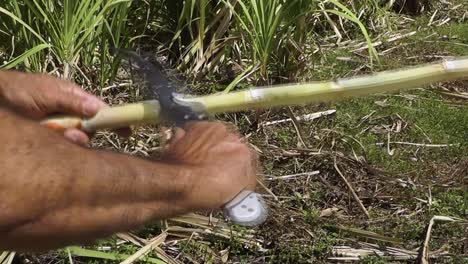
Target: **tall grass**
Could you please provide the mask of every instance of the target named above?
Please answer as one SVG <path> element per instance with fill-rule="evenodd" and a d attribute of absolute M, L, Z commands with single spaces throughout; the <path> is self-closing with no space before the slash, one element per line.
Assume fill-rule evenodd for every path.
<path fill-rule="evenodd" d="M 295 16 L 299 16 L 301 13 L 293 13 L 288 11 L 299 1 L 291 0 L 292 1 L 273 0 L 255 0 L 247 1 L 239 0 L 240 10 L 235 12 L 237 20 L 239 23 L 244 41 L 251 51 L 251 56 L 252 64 L 259 67 L 260 76 L 265 80 L 268 80 L 268 70 L 267 68 L 273 52 L 276 52 L 279 45 L 285 35 L 285 30 L 287 30 L 290 23 L 296 20 Z M 294 16 L 292 19 L 288 15 Z M 233 10 L 233 6 L 229 5 Z"/>
<path fill-rule="evenodd" d="M 238 75 L 226 90 L 231 90 L 238 82 L 249 75 L 263 84 L 274 81 L 271 76 L 294 80 L 304 66 L 306 45 L 312 43 L 316 28 L 310 25 L 313 20 L 320 20 L 324 23 L 331 23 L 337 18 L 347 21 L 360 31 L 369 44 L 369 51 L 372 59 L 377 59 L 376 53 L 371 46 L 369 33 L 356 12 L 352 11 L 355 5 L 348 8 L 345 4 L 335 0 L 310 1 L 304 0 L 195 0 L 188 0 L 172 5 L 173 17 L 179 17 L 173 29 L 173 36 L 169 45 L 179 69 L 195 76 L 218 73 L 222 75 L 226 68 L 235 68 Z M 367 11 L 374 12 L 374 8 Z"/>
<path fill-rule="evenodd" d="M 306 43 L 311 41 L 310 37 L 314 28 L 307 27 L 306 22 L 307 18 L 315 14 L 325 13 L 329 20 L 329 14 L 333 14 L 346 20 L 353 22 L 357 25 L 368 42 L 371 58 L 376 58 L 376 53 L 372 47 L 369 35 L 365 27 L 352 11 L 336 0 L 318 1 L 288 0 L 253 0 L 249 1 L 239 0 L 239 4 L 240 8 L 235 12 L 237 20 L 240 26 L 240 35 L 242 36 L 244 49 L 251 52 L 250 58 L 252 64 L 258 66 L 261 80 L 265 82 L 269 79 L 269 66 L 280 67 L 278 73 L 287 74 L 299 69 L 296 67 L 290 67 L 290 59 L 300 57 L 305 47 Z M 296 59 L 293 62 L 296 66 L 301 63 Z"/>
<path fill-rule="evenodd" d="M 373 0 L 365 0 L 372 3 L 364 8 L 359 0 L 321 0 L 317 1 L 299 0 L 188 0 L 181 1 L 167 0 L 142 1 L 130 0 L 90 0 L 86 1 L 64 0 L 60 1 L 44 0 L 11 0 L 0 8 L 0 40 L 5 43 L 11 43 L 3 53 L 9 54 L 5 68 L 21 67 L 33 71 L 57 71 L 66 78 L 80 78 L 101 86 L 116 75 L 120 62 L 109 55 L 109 47 L 135 47 L 133 40 L 139 39 L 139 44 L 150 50 L 162 50 L 178 69 L 197 78 L 208 75 L 225 77 L 227 72 L 234 72 L 235 76 L 225 91 L 230 91 L 241 81 L 248 77 L 260 83 L 270 83 L 285 79 L 293 82 L 306 67 L 308 46 L 323 35 L 317 35 L 317 24 L 322 30 L 340 35 L 336 25 L 347 26 L 351 29 L 360 31 L 368 43 L 371 61 L 378 58 L 371 44 L 370 34 L 362 20 L 378 13 L 380 4 Z M 141 39 L 136 31 L 144 32 L 145 36 Z"/>
<path fill-rule="evenodd" d="M 229 36 L 229 30 L 232 24 L 232 12 L 222 1 L 214 0 L 186 0 L 179 6 L 180 10 L 175 10 L 178 19 L 174 34 L 169 46 L 171 48 L 176 48 L 178 68 L 196 75 L 205 74 L 216 69 L 219 64 L 225 62 L 225 52 L 224 48 L 233 43 L 234 39 Z M 237 0 L 228 0 L 232 5 L 236 4 Z"/>
<path fill-rule="evenodd" d="M 75 78 L 77 74 L 86 79 L 94 78 L 92 73 L 97 62 L 101 62 L 100 75 L 110 77 L 115 74 L 116 64 L 112 62 L 108 65 L 108 50 L 110 46 L 121 47 L 128 47 L 128 38 L 124 29 L 128 12 L 131 2 L 127 0 L 113 0 L 105 1 L 95 0 L 83 1 L 65 0 L 61 1 L 43 0 L 14 0 L 5 2 L 4 6 L 0 8 L 0 29 L 7 34 L 14 44 L 10 47 L 11 61 L 2 67 L 11 68 L 21 64 L 23 68 L 33 71 L 58 71 L 65 79 Z M 100 82 L 103 82 L 103 78 L 99 77 Z"/>

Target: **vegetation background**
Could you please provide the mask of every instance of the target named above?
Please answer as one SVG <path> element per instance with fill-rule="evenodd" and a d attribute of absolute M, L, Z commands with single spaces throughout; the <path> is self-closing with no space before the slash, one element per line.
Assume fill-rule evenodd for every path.
<path fill-rule="evenodd" d="M 320 263 L 339 262 L 384 263 L 468 263 L 468 107 L 468 81 L 433 84 L 393 95 L 376 95 L 332 103 L 221 115 L 216 118 L 235 123 L 260 155 L 264 169 L 263 193 L 271 209 L 271 216 L 265 224 L 253 230 L 225 224 L 218 211 L 208 215 L 194 214 L 156 223 L 136 231 L 117 235 L 88 247 L 74 247 L 39 255 L 22 255 L 7 251 L 0 255 L 2 263 L 185 263 Z M 231 91 L 251 86 L 317 80 L 328 80 L 436 61 L 446 58 L 468 55 L 468 2 L 464 0 L 189 0 L 171 0 L 0 0 L 0 64 L 2 68 L 47 73 L 75 81 L 113 105 L 141 100 L 143 96 L 126 63 L 112 56 L 111 48 L 131 48 L 152 56 L 162 62 L 191 87 L 190 92 L 200 94 Z M 108 131 L 98 131 L 92 147 L 114 150 L 145 157 L 157 156 L 159 149 L 159 130 L 152 127 L 139 127 L 131 138 L 125 140 Z"/>

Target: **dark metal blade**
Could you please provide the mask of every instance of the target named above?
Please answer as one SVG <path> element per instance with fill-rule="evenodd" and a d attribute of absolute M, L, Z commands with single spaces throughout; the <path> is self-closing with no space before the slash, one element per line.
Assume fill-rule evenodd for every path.
<path fill-rule="evenodd" d="M 118 55 L 125 57 L 133 61 L 140 68 L 138 69 L 144 76 L 144 78 L 147 82 L 148 88 L 151 94 L 152 99 L 158 99 L 161 106 L 161 116 L 164 121 L 174 122 L 178 126 L 182 125 L 186 122 L 192 120 L 200 120 L 200 113 L 195 113 L 191 107 L 178 104 L 173 100 L 179 86 L 169 80 L 162 72 L 162 65 L 156 61 L 152 63 L 144 59 L 134 51 L 123 49 L 113 51 Z"/>

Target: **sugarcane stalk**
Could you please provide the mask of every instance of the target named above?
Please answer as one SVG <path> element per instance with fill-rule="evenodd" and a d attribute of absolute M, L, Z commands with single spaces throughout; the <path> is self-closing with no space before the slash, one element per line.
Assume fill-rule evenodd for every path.
<path fill-rule="evenodd" d="M 468 58 L 460 58 L 432 64 L 427 64 L 399 70 L 388 71 L 351 78 L 325 82 L 299 83 L 256 88 L 227 93 L 223 93 L 197 97 L 181 96 L 175 97 L 175 101 L 184 105 L 191 106 L 195 112 L 209 114 L 213 114 L 263 108 L 334 101 L 347 98 L 389 92 L 395 92 L 400 90 L 413 88 L 437 82 L 468 78 Z M 54 129 L 59 128 L 77 127 L 90 132 L 102 129 L 108 129 L 145 124 L 156 124 L 159 120 L 161 108 L 157 100 L 150 100 L 137 103 L 113 107 L 100 111 L 95 117 L 86 120 L 70 117 L 57 117 L 44 120 L 42 123 Z"/>
<path fill-rule="evenodd" d="M 288 84 L 240 91 L 224 94 L 224 93 L 192 98 L 182 99 L 178 100 L 184 104 L 197 103 L 206 107 L 205 112 L 212 114 L 226 112 L 231 112 L 249 109 L 275 107 L 280 106 L 315 103 L 330 101 L 335 101 L 346 98 L 388 92 L 393 92 L 404 89 L 414 88 L 436 82 L 453 80 L 463 78 L 468 78 L 468 59 L 450 60 L 442 63 L 425 65 L 396 71 L 388 71 L 329 82 L 320 82 Z"/>

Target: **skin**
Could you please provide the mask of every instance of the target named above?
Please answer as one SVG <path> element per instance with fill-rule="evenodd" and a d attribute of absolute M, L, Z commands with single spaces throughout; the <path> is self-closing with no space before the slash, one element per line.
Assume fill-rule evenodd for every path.
<path fill-rule="evenodd" d="M 28 118 L 36 120 L 40 120 L 49 115 L 60 113 L 85 117 L 91 117 L 97 113 L 101 109 L 108 107 L 105 103 L 93 95 L 83 90 L 79 87 L 71 82 L 54 78 L 50 76 L 39 74 L 26 74 L 21 72 L 11 71 L 0 71 L 0 89 L 0 106 L 5 106 Z M 85 145 L 89 142 L 89 136 L 80 130 L 74 129 L 69 129 L 64 132 L 64 136 L 68 139 L 78 144 Z M 131 133 L 129 129 L 122 129 L 117 131 L 121 136 L 127 136 Z"/>
<path fill-rule="evenodd" d="M 36 120 L 53 113 L 64 113 L 85 116 L 91 116 L 107 105 L 70 82 L 62 81 L 49 76 L 14 72 L 0 71 L 0 145 L 1 170 L 0 176 L 0 249 L 24 252 L 39 252 L 76 244 L 90 243 L 98 239 L 120 232 L 138 228 L 149 222 L 200 210 L 218 209 L 235 197 L 242 190 L 256 188 L 256 156 L 240 138 L 223 124 L 215 122 L 196 122 L 176 130 L 172 141 L 168 143 L 161 161 L 151 161 L 117 153 L 93 150 L 83 146 L 89 139 L 88 135 L 76 130 L 69 130 L 59 134 L 40 126 Z"/>

